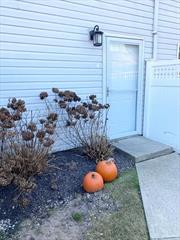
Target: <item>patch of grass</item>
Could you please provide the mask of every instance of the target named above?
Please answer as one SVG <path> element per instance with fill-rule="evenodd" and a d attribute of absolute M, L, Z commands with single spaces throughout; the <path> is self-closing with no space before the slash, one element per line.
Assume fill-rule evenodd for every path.
<path fill-rule="evenodd" d="M 55 208 L 50 208 L 47 210 L 47 214 L 49 218 L 50 217 L 55 213 L 57 209 Z"/>
<path fill-rule="evenodd" d="M 106 184 L 105 188 L 115 201 L 119 202 L 120 206 L 119 210 L 115 213 L 109 214 L 100 221 L 93 223 L 93 226 L 86 235 L 85 238 L 87 240 L 91 240 L 95 239 L 102 240 L 148 240 L 149 238 L 145 219 L 143 207 L 139 191 L 139 186 L 137 174 L 135 169 L 129 170 L 124 173 L 116 180 L 112 183 Z"/>
<path fill-rule="evenodd" d="M 3 231 L 0 231 L 0 240 L 7 240 L 7 239 Z"/>
<path fill-rule="evenodd" d="M 74 221 L 78 222 L 82 222 L 83 218 L 82 214 L 78 212 L 76 212 L 72 214 L 72 217 Z"/>

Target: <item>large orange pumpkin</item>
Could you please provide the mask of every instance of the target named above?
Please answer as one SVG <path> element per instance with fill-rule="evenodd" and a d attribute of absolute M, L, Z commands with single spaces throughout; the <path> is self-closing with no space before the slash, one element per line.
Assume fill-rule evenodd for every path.
<path fill-rule="evenodd" d="M 117 168 L 113 159 L 111 159 L 107 160 L 99 161 L 99 162 L 96 167 L 96 172 L 97 172 L 102 176 L 104 181 L 106 182 L 110 182 L 114 180 L 118 176 L 118 172 Z"/>
<path fill-rule="evenodd" d="M 101 175 L 99 173 L 95 172 L 89 172 L 84 178 L 83 183 L 83 187 L 85 191 L 90 193 L 100 191 L 102 188 L 103 190 L 104 184 L 103 179 Z"/>

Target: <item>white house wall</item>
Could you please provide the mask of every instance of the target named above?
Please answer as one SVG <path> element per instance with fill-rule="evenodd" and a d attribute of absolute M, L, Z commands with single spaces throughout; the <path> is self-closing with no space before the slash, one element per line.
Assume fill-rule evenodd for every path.
<path fill-rule="evenodd" d="M 9 97 L 15 96 L 24 98 L 30 109 L 41 108 L 41 104 L 37 96 L 41 90 L 49 90 L 54 86 L 66 89 L 72 89 L 78 92 L 84 99 L 88 94 L 95 93 L 101 100 L 102 96 L 102 65 L 103 53 L 102 48 L 94 47 L 89 39 L 89 32 L 97 23 L 102 31 L 118 34 L 137 36 L 144 38 L 145 44 L 145 58 L 152 58 L 152 34 L 153 12 L 153 0 L 146 0 L 142 1 L 134 0 L 123 0 L 119 1 L 113 0 L 47 0 L 1 0 L 1 16 L 0 20 L 1 24 L 1 61 L 0 104 L 3 105 Z"/>
<path fill-rule="evenodd" d="M 171 59 L 175 59 L 177 55 L 177 47 L 179 42 L 180 44 L 180 0 L 160 0 L 159 8 L 158 29 L 158 59 L 166 60 Z"/>

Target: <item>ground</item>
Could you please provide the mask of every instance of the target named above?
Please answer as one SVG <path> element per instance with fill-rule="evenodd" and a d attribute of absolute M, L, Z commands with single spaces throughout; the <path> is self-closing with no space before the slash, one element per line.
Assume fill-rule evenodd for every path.
<path fill-rule="evenodd" d="M 137 176 L 132 159 L 122 153 L 115 150 L 114 155 L 118 167 L 120 171 L 120 177 L 112 183 L 106 184 L 105 189 L 94 194 L 89 194 L 84 192 L 81 186 L 82 179 L 85 172 L 95 169 L 95 163 L 89 160 L 79 151 L 75 150 L 56 154 L 57 159 L 53 162 L 59 167 L 62 166 L 61 170 L 52 170 L 51 175 L 56 176 L 56 181 L 53 180 L 54 188 L 52 191 L 52 181 L 49 181 L 49 173 L 38 178 L 38 188 L 34 194 L 34 198 L 27 208 L 20 210 L 13 202 L 9 207 L 5 204 L 6 200 L 10 205 L 11 188 L 3 192 L 7 199 L 1 199 L 1 217 L 1 229 L 6 220 L 10 220 L 10 226 L 15 225 L 14 230 L 7 228 L 6 232 L 12 234 L 4 237 L 4 233 L 0 231 L 0 240 L 63 240 L 90 240 L 95 238 L 99 240 L 147 240 L 148 236 L 140 194 Z"/>
<path fill-rule="evenodd" d="M 28 219 L 22 222 L 16 235 L 10 239 L 24 240 L 29 239 L 42 240 L 91 240 L 96 239 L 101 240 L 148 240 L 148 236 L 145 219 L 139 190 L 139 186 L 136 171 L 134 168 L 121 174 L 121 177 L 112 183 L 106 184 L 104 190 L 94 194 L 78 194 L 75 199 L 68 202 L 64 207 L 49 209 L 49 218 L 42 219 L 41 223 Z"/>
<path fill-rule="evenodd" d="M 87 235 L 87 240 L 91 240 L 95 239 L 102 240 L 145 240 L 149 239 L 143 208 L 140 194 L 139 189 L 139 185 L 136 170 L 132 169 L 127 171 L 121 175 L 119 179 L 112 183 L 106 185 L 106 189 L 116 203 L 120 205 L 119 209 L 112 213 L 108 213 L 104 218 L 99 221 L 94 223 L 91 229 Z"/>

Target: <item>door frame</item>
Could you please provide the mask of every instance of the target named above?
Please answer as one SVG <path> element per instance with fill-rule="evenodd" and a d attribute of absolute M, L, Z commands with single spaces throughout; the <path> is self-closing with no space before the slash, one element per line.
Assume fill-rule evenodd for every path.
<path fill-rule="evenodd" d="M 104 33 L 103 40 L 103 85 L 102 89 L 103 99 L 103 103 L 106 103 L 107 99 L 107 37 L 112 38 L 120 40 L 120 42 L 127 44 L 131 44 L 138 45 L 139 47 L 139 62 L 138 73 L 139 71 L 138 80 L 138 84 L 137 105 L 137 116 L 136 127 L 136 131 L 128 133 L 124 136 L 124 135 L 118 137 L 124 137 L 132 135 L 138 135 L 136 134 L 142 135 L 143 133 L 143 108 L 144 102 L 143 98 L 144 94 L 144 63 L 145 65 L 144 58 L 144 39 L 137 36 L 122 35 L 109 33 Z"/>

